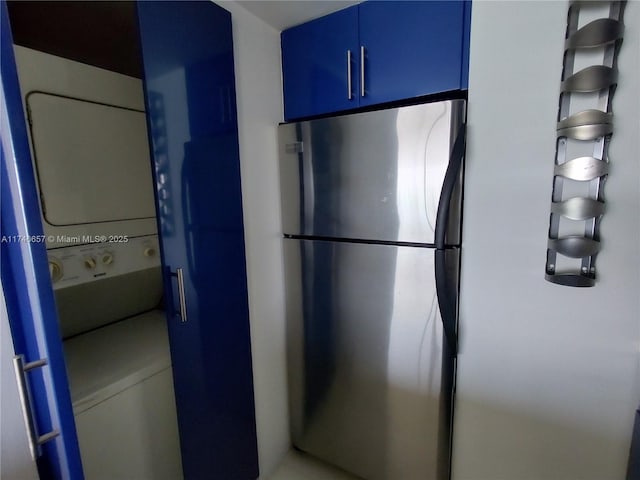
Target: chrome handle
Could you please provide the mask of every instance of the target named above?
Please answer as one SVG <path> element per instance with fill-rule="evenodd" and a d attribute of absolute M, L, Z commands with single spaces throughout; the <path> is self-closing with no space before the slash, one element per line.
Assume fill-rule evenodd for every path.
<path fill-rule="evenodd" d="M 183 323 L 188 320 L 187 315 L 186 300 L 183 269 L 181 268 L 176 268 L 176 272 L 174 274 L 172 271 L 171 275 L 177 278 L 178 291 L 179 299 L 179 311 L 177 312 L 180 316 Z"/>
<path fill-rule="evenodd" d="M 30 392 L 25 374 L 31 370 L 47 365 L 47 360 L 43 359 L 25 364 L 23 355 L 15 355 L 13 359 L 14 367 L 14 371 L 18 387 L 19 396 L 22 408 L 23 417 L 27 431 L 28 436 L 29 450 L 34 461 L 41 455 L 40 446 L 45 443 L 59 436 L 60 434 L 59 430 L 55 429 L 43 435 L 38 435 L 34 417 L 31 397 Z"/>
<path fill-rule="evenodd" d="M 609 44 L 623 37 L 624 27 L 621 21 L 609 18 L 602 18 L 593 21 L 578 30 L 568 38 L 565 44 L 565 49 L 590 48 L 594 48 Z"/>
<path fill-rule="evenodd" d="M 349 101 L 353 99 L 352 90 L 352 54 L 351 50 L 347 50 L 347 79 L 348 93 L 347 97 Z"/>
<path fill-rule="evenodd" d="M 361 97 L 365 97 L 365 47 L 361 45 L 360 50 L 360 75 Z"/>

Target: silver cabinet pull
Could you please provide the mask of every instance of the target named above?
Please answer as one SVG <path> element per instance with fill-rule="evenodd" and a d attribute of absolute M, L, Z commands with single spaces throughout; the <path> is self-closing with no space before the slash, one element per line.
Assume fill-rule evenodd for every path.
<path fill-rule="evenodd" d="M 33 369 L 42 367 L 47 365 L 47 360 L 43 359 L 24 364 L 24 355 L 15 355 L 13 359 L 14 367 L 14 372 L 16 377 L 21 405 L 25 424 L 27 430 L 29 447 L 32 458 L 35 461 L 41 454 L 40 446 L 45 443 L 59 436 L 60 432 L 56 429 L 39 436 L 34 416 L 32 401 L 28 384 L 26 377 L 26 373 Z"/>
<path fill-rule="evenodd" d="M 171 272 L 171 276 L 178 278 L 177 279 L 178 290 L 179 300 L 179 311 L 177 312 L 180 316 L 181 320 L 183 323 L 188 320 L 187 315 L 186 299 L 184 281 L 184 274 L 182 268 L 176 268 L 175 273 Z"/>
<path fill-rule="evenodd" d="M 366 54 L 364 46 L 360 46 L 360 73 L 361 97 L 365 97 L 365 54 Z"/>
<path fill-rule="evenodd" d="M 348 93 L 347 97 L 349 101 L 353 99 L 352 90 L 352 54 L 351 50 L 347 50 L 347 81 Z"/>

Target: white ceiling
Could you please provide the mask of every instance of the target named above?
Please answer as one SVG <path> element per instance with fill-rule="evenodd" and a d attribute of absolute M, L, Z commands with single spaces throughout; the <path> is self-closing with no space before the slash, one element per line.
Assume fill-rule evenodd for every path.
<path fill-rule="evenodd" d="M 361 2 L 352 0 L 237 0 L 238 3 L 268 24 L 280 31 L 307 21 Z"/>

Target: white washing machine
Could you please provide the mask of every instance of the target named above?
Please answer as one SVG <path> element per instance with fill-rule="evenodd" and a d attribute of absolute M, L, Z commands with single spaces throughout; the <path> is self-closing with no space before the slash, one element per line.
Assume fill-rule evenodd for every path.
<path fill-rule="evenodd" d="M 163 479 L 172 480 L 182 478 L 182 474 L 170 357 L 165 315 L 162 310 L 154 310 L 69 339 L 65 343 L 65 354 L 70 382 L 71 394 L 85 476 L 88 479 Z"/>

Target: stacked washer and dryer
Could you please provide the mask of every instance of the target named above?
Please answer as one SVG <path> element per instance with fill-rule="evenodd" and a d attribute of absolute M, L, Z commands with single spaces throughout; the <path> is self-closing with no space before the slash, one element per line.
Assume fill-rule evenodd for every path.
<path fill-rule="evenodd" d="M 29 123 L 31 147 L 37 179 L 53 289 L 55 294 L 85 477 L 95 479 L 138 478 L 182 478 L 170 355 L 165 315 L 162 309 L 162 281 L 155 208 L 142 85 L 138 79 L 16 45 L 16 57 L 25 110 Z"/>

